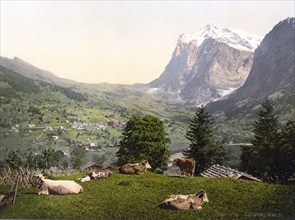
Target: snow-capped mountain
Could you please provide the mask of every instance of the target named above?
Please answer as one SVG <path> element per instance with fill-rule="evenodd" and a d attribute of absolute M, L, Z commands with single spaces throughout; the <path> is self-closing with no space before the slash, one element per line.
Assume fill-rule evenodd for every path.
<path fill-rule="evenodd" d="M 256 48 L 257 48 L 261 41 L 261 37 L 256 35 L 245 32 L 245 31 L 234 28 L 218 28 L 214 23 L 210 22 L 205 26 L 198 31 L 193 33 L 185 34 L 180 35 L 179 40 L 177 41 L 187 44 L 193 40 L 196 40 L 199 47 L 202 44 L 206 38 L 212 38 L 220 42 L 225 43 L 231 47 L 235 48 L 239 50 L 252 51 L 253 53 Z"/>
<path fill-rule="evenodd" d="M 146 85 L 147 91 L 155 98 L 167 100 L 171 102 L 184 103 L 192 105 L 206 104 L 210 101 L 220 98 L 224 93 L 221 91 L 232 91 L 243 85 L 249 73 L 252 64 L 253 56 L 253 52 L 260 43 L 261 38 L 255 35 L 240 30 L 227 28 L 219 28 L 211 22 L 198 31 L 193 33 L 180 35 L 171 59 L 164 71 L 159 78 Z"/>

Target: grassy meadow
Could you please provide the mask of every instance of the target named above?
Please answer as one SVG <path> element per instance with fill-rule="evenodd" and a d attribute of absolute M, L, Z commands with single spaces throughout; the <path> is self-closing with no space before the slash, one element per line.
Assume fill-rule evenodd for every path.
<path fill-rule="evenodd" d="M 21 191 L 18 196 L 14 205 L 11 204 L 0 212 L 0 218 L 7 219 L 186 219 L 260 219 L 295 218 L 295 186 L 288 186 L 262 183 L 231 179 L 227 178 L 223 179 L 211 179 L 199 177 L 188 177 L 182 178 L 168 177 L 158 174 L 148 172 L 143 175 L 125 175 L 114 172 L 110 179 L 97 180 L 81 183 L 84 190 L 83 194 L 62 196 L 54 195 L 37 195 L 38 189 L 36 188 Z M 180 211 L 164 210 L 157 206 L 168 196 L 172 194 L 190 194 L 203 189 L 207 192 L 209 203 L 204 204 L 202 211 L 189 210 L 187 211 Z M 74 179 L 84 174 L 79 175 L 54 177 L 56 179 Z"/>

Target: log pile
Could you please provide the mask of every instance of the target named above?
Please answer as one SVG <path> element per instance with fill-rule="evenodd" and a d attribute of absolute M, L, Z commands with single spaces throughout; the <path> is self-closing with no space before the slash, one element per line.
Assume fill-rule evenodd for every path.
<path fill-rule="evenodd" d="M 32 181 L 32 179 L 35 175 L 33 171 L 28 168 L 21 168 L 21 167 L 17 170 L 13 170 L 9 167 L 7 166 L 0 171 L 0 185 L 7 186 L 5 187 L 10 187 L 10 192 L 0 193 L 0 210 L 6 207 L 11 201 L 14 205 L 14 203 L 18 194 L 18 190 L 21 189 L 27 189 L 32 187 L 35 185 Z"/>
<path fill-rule="evenodd" d="M 25 168 L 19 167 L 19 169 L 17 170 L 13 170 L 8 167 L 6 167 L 2 169 L 0 173 L 0 185 L 11 187 L 11 189 L 14 189 L 17 184 L 19 189 L 22 188 L 27 189 L 34 186 L 34 182 L 33 184 L 32 179 L 33 178 L 35 174 L 34 171 L 30 170 L 29 168 Z"/>

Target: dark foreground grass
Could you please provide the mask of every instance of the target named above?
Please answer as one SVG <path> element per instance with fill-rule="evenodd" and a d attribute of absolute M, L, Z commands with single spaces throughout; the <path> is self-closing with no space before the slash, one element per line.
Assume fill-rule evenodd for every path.
<path fill-rule="evenodd" d="M 149 172 L 143 175 L 124 175 L 115 173 L 108 179 L 81 183 L 84 189 L 83 194 L 62 196 L 54 195 L 37 195 L 38 190 L 35 188 L 21 192 L 14 205 L 12 204 L 1 211 L 0 218 L 29 219 L 138 219 L 229 219 L 258 219 L 295 218 L 295 186 L 283 186 L 229 179 L 211 179 L 196 177 L 176 178 L 163 176 Z M 209 199 L 209 203 L 205 204 L 202 211 L 177 211 L 159 209 L 158 204 L 171 194 L 188 194 L 193 193 L 203 188 L 207 193 Z"/>

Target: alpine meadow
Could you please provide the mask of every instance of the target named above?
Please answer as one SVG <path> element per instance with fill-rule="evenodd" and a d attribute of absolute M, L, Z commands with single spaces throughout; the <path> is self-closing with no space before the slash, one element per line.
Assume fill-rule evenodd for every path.
<path fill-rule="evenodd" d="M 83 1 L 37 2 L 3 1 L 1 5 L 1 43 L 0 72 L 0 219 L 7 219 L 211 219 L 295 219 L 295 31 L 294 2 L 284 1 L 279 4 L 275 1 L 255 2 L 207 2 L 121 1 L 115 2 Z M 273 12 L 272 19 L 265 13 L 260 10 Z M 197 26 L 195 31 L 183 34 L 187 30 L 192 30 Z M 156 76 L 159 66 L 162 72 Z M 246 23 L 244 17 L 249 17 Z"/>

